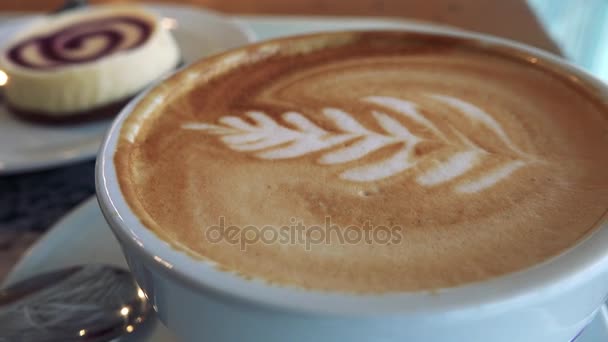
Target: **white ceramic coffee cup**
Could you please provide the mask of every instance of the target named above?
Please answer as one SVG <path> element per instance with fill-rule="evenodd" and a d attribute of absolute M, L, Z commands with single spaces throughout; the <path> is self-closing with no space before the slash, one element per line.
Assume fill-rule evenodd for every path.
<path fill-rule="evenodd" d="M 119 188 L 113 158 L 122 124 L 144 93 L 125 107 L 108 132 L 98 156 L 96 176 L 98 198 L 103 213 L 121 245 L 131 270 L 157 311 L 160 318 L 176 335 L 187 341 L 258 341 L 262 342 L 347 341 L 425 341 L 429 342 L 448 341 L 538 342 L 543 341 L 568 342 L 575 338 L 592 319 L 605 300 L 608 293 L 608 224 L 604 224 L 570 249 L 547 261 L 525 270 L 473 284 L 430 292 L 372 295 L 361 295 L 319 292 L 271 286 L 261 281 L 244 279 L 231 273 L 217 270 L 211 263 L 200 261 L 174 249 L 144 226 L 129 208 Z M 576 82 L 584 80 L 608 102 L 608 88 L 600 82 L 563 60 L 539 50 L 514 42 L 477 34 L 457 32 L 445 32 L 442 34 L 479 40 L 485 43 L 517 50 L 531 61 L 540 58 L 555 64 Z"/>

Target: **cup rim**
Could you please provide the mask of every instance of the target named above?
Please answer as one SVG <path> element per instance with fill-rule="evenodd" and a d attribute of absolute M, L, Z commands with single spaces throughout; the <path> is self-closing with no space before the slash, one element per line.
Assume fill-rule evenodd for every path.
<path fill-rule="evenodd" d="M 460 315 L 467 312 L 496 312 L 553 296 L 589 280 L 608 269 L 608 224 L 606 211 L 600 219 L 596 228 L 575 244 L 556 256 L 527 268 L 479 282 L 466 284 L 456 287 L 422 291 L 375 294 L 356 294 L 310 290 L 270 285 L 259 279 L 248 280 L 230 272 L 217 269 L 211 262 L 199 260 L 173 248 L 170 244 L 145 227 L 126 202 L 118 184 L 113 158 L 121 128 L 124 121 L 138 103 L 167 76 L 149 87 L 123 108 L 106 133 L 97 158 L 95 179 L 98 200 L 103 213 L 112 230 L 124 248 L 145 260 L 147 265 L 155 265 L 165 276 L 176 280 L 197 292 L 247 304 L 292 312 L 339 315 L 417 314 Z M 541 58 L 557 66 L 577 80 L 582 79 L 601 93 L 601 97 L 608 99 L 608 88 L 600 81 L 574 65 L 552 54 L 524 44 L 483 34 L 453 30 L 421 28 L 408 30 L 372 30 L 376 32 L 407 32 L 472 39 L 478 42 L 509 48 L 535 58 Z M 343 34 L 344 31 L 316 33 L 296 36 L 302 38 L 320 35 Z M 293 38 L 292 37 L 246 45 L 250 47 Z M 215 56 L 245 49 L 240 47 Z"/>

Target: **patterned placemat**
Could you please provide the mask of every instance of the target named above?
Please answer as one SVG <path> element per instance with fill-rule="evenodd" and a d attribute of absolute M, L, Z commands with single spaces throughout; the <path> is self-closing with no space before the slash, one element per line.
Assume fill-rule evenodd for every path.
<path fill-rule="evenodd" d="M 94 194 L 94 161 L 87 161 L 49 170 L 6 176 L 0 176 L 0 281 L 25 250 L 41 235 L 60 218 L 81 202 Z"/>

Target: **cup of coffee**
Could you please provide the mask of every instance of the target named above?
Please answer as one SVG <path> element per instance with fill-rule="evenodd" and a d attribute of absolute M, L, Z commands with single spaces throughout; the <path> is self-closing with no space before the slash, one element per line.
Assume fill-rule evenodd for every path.
<path fill-rule="evenodd" d="M 608 296 L 608 176 L 608 90 L 600 82 L 559 58 L 521 44 L 477 34 L 449 32 L 371 31 L 324 33 L 267 41 L 223 53 L 188 66 L 139 96 L 124 109 L 109 131 L 98 156 L 96 179 L 100 206 L 123 250 L 132 271 L 165 324 L 184 340 L 197 341 L 572 341 L 590 321 Z"/>

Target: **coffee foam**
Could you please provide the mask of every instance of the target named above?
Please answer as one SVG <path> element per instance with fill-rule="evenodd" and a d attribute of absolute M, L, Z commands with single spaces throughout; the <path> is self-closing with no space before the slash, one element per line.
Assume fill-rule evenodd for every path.
<path fill-rule="evenodd" d="M 456 286 L 516 271 L 546 260 L 573 245 L 596 226 L 605 214 L 608 201 L 608 183 L 604 170 L 608 165 L 608 110 L 589 87 L 555 71 L 551 64 L 469 41 L 416 33 L 337 33 L 262 43 L 201 62 L 182 71 L 149 93 L 125 122 L 115 159 L 121 190 L 143 223 L 177 248 L 248 277 L 258 277 L 278 284 L 333 291 L 366 292 L 412 291 Z M 304 243 L 255 243 L 242 250 L 238 244 L 210 242 L 204 233 L 224 217 L 226 225 L 268 227 L 275 232 L 295 223 L 324 226 L 328 217 L 339 232 L 351 227 L 382 226 L 403 238 L 392 243 L 340 243 L 336 240 L 306 247 Z"/>

